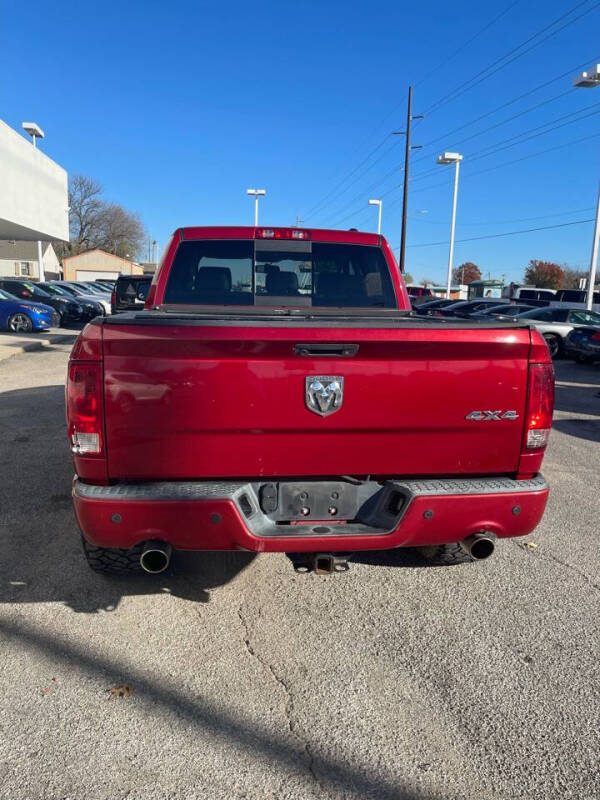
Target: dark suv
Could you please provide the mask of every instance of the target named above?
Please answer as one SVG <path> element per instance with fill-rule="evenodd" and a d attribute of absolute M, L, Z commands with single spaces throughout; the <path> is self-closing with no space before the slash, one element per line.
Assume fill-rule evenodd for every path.
<path fill-rule="evenodd" d="M 37 301 L 54 308 L 58 315 L 60 325 L 70 322 L 79 321 L 83 318 L 85 312 L 82 306 L 72 298 L 66 298 L 57 296 L 46 291 L 34 282 L 23 280 L 0 278 L 0 288 L 21 299 L 29 301 Z"/>
<path fill-rule="evenodd" d="M 111 296 L 111 308 L 112 314 L 132 310 L 138 310 L 143 309 L 152 279 L 152 275 L 145 274 L 143 275 L 122 275 L 117 280 Z"/>

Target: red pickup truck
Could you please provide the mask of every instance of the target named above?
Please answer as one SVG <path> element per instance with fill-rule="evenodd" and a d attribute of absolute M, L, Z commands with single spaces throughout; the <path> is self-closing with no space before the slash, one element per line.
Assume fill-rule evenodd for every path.
<path fill-rule="evenodd" d="M 324 572 L 345 568 L 348 553 L 364 550 L 419 546 L 446 559 L 463 552 L 475 559 L 490 556 L 496 539 L 528 534 L 540 523 L 549 491 L 540 469 L 552 421 L 554 386 L 553 366 L 543 337 L 526 324 L 415 317 L 390 247 L 380 235 L 350 231 L 239 227 L 193 227 L 176 230 L 153 279 L 144 310 L 96 319 L 82 331 L 71 353 L 66 390 L 68 433 L 76 474 L 72 490 L 75 510 L 89 564 L 96 571 L 164 570 L 174 549 L 295 553 L 299 568 Z"/>

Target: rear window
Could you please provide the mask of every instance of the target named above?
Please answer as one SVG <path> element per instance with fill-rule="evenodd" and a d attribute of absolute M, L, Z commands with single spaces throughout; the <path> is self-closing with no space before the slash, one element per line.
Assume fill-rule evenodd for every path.
<path fill-rule="evenodd" d="M 199 240 L 181 242 L 170 270 L 164 298 L 165 304 L 202 305 L 243 305 L 341 307 L 396 307 L 395 296 L 385 257 L 379 247 L 348 244 L 246 240 Z"/>
<path fill-rule="evenodd" d="M 147 278 L 141 280 L 133 278 L 120 278 L 116 283 L 115 291 L 117 301 L 133 302 L 146 299 L 151 281 Z"/>

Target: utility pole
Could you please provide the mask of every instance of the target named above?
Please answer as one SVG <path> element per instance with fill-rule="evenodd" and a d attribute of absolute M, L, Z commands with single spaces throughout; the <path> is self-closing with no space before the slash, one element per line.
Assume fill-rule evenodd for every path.
<path fill-rule="evenodd" d="M 296 219 L 295 226 L 297 229 L 300 225 L 300 224 L 304 222 L 305 221 L 298 216 L 300 215 L 296 215 Z"/>
<path fill-rule="evenodd" d="M 399 268 L 402 273 L 405 269 L 405 258 L 408 202 L 408 191 L 409 171 L 410 153 L 411 149 L 417 149 L 422 146 L 411 147 L 411 124 L 413 120 L 423 118 L 423 115 L 412 116 L 412 86 L 408 87 L 407 118 L 406 131 L 394 131 L 393 134 L 405 134 L 405 145 L 404 174 L 403 191 L 403 201 L 402 218 L 401 239 L 399 259 Z"/>

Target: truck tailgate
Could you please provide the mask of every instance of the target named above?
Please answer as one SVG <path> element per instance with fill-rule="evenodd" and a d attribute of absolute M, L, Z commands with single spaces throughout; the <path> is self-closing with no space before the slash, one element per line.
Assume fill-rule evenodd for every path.
<path fill-rule="evenodd" d="M 111 479 L 156 479 L 362 475 L 425 476 L 514 473 L 519 462 L 525 409 L 530 332 L 527 327 L 417 326 L 329 327 L 325 321 L 316 326 L 281 326 L 181 324 L 121 324 L 117 320 L 103 326 L 105 407 L 108 472 Z M 343 378 L 343 396 L 339 409 L 324 417 L 309 410 L 306 398 L 307 377 Z M 309 355 L 297 344 L 354 344 L 355 355 Z"/>

